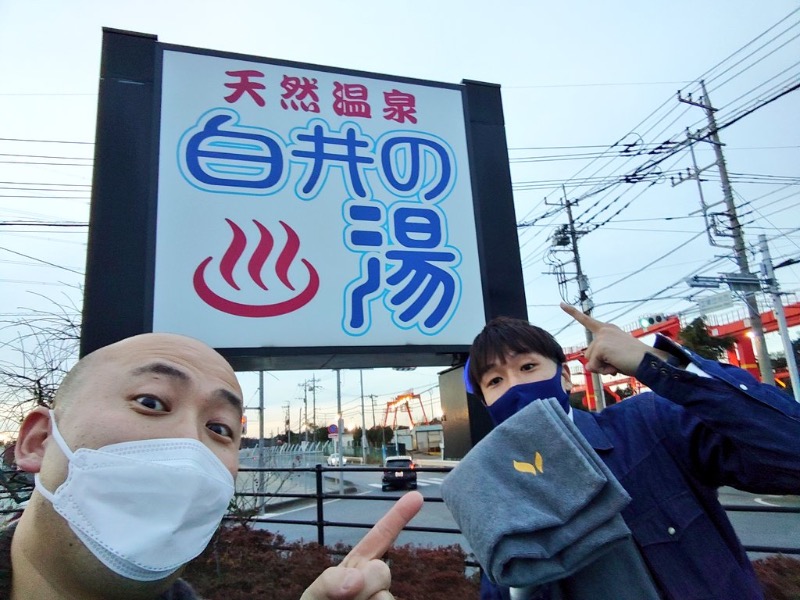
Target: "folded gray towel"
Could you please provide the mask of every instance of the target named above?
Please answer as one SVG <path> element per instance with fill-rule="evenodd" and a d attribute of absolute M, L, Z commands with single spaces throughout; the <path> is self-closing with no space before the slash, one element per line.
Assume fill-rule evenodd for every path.
<path fill-rule="evenodd" d="M 570 575 L 590 563 L 617 541 L 631 535 L 619 513 L 631 499 L 599 458 L 555 400 L 542 400 L 531 404 L 499 426 L 475 446 L 443 482 L 442 497 L 491 580 L 501 585 L 519 587 L 538 585 Z"/>
<path fill-rule="evenodd" d="M 558 587 L 564 600 L 659 600 L 660 598 L 647 568 L 632 538 L 628 537 L 612 545 L 609 551 L 604 553 L 585 567 L 558 582 Z"/>

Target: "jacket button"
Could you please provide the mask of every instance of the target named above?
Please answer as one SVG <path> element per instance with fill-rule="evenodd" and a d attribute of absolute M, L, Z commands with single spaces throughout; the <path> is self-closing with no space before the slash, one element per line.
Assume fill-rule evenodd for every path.
<path fill-rule="evenodd" d="M 669 527 L 667 531 L 670 536 L 675 535 L 676 531 L 677 530 L 673 527 Z"/>
<path fill-rule="evenodd" d="M 746 385 L 744 384 L 739 384 L 740 389 L 747 391 L 748 389 Z"/>

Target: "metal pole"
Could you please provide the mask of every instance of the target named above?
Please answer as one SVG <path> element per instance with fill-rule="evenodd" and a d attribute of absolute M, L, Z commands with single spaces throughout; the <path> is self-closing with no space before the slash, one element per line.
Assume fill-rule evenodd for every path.
<path fill-rule="evenodd" d="M 734 251 L 741 274 L 750 274 L 750 270 L 741 225 L 739 221 L 733 196 L 732 187 L 730 182 L 719 136 L 713 108 L 705 86 L 704 81 L 700 80 L 703 97 L 702 108 L 705 110 L 709 125 L 709 133 L 719 169 L 723 194 L 734 242 Z M 756 349 L 762 381 L 774 385 L 774 377 L 771 367 L 771 362 L 766 347 L 762 322 L 754 292 L 746 292 L 744 296 L 756 345 Z"/>
<path fill-rule="evenodd" d="M 577 239 L 571 207 L 571 205 L 566 195 L 565 187 L 562 184 L 562 190 L 564 194 L 564 202 L 566 206 L 571 241 L 576 268 L 579 291 L 579 297 L 582 311 L 587 315 L 591 315 L 594 306 L 588 294 L 588 280 L 585 276 L 582 271 L 578 249 Z M 600 374 L 592 372 L 591 377 L 594 384 L 595 400 L 596 411 L 599 412 L 605 408 L 605 400 L 602 380 Z M 593 336 L 591 330 L 585 329 L 587 348 L 593 340 Z"/>
<path fill-rule="evenodd" d="M 363 370 L 359 370 L 360 378 L 361 405 L 362 427 L 362 460 L 364 464 L 366 464 L 367 458 L 367 440 L 365 418 L 364 392 L 363 383 Z"/>
<path fill-rule="evenodd" d="M 258 453 L 258 460 L 257 465 L 259 470 L 258 475 L 258 490 L 259 494 L 263 494 L 265 490 L 265 475 L 264 470 L 265 466 L 264 453 L 264 373 L 262 369 L 259 372 L 259 430 Z M 263 506 L 264 496 L 259 496 L 258 504 L 258 510 Z"/>
<path fill-rule="evenodd" d="M 312 419 L 314 426 L 314 441 L 316 442 L 317 429 L 316 410 L 316 391 L 315 374 L 312 374 Z"/>
<path fill-rule="evenodd" d="M 339 478 L 339 491 L 340 495 L 344 495 L 344 471 L 343 466 L 344 459 L 342 445 L 342 431 L 344 423 L 342 418 L 341 399 L 341 380 L 340 369 L 336 369 L 337 395 L 337 412 L 338 418 L 337 427 L 338 425 L 337 438 L 338 452 L 340 457 L 339 462 L 340 471 Z"/>
<path fill-rule="evenodd" d="M 759 244 L 762 255 L 762 269 L 767 282 L 766 292 L 771 295 L 773 303 L 773 309 L 778 325 L 783 344 L 791 383 L 795 400 L 800 403 L 800 378 L 792 344 L 789 334 L 788 327 L 783 306 L 780 298 L 779 285 L 775 276 L 767 240 L 765 234 L 759 234 Z"/>
<path fill-rule="evenodd" d="M 304 408 L 305 414 L 304 412 L 305 426 L 305 440 L 308 444 L 308 426 L 309 426 L 307 410 L 307 380 L 304 380 L 303 384 L 304 392 Z"/>
<path fill-rule="evenodd" d="M 315 468 L 316 500 L 317 526 L 318 544 L 322 547 L 324 547 L 324 522 L 323 499 L 323 494 L 324 490 L 323 485 L 323 480 L 322 465 L 317 464 Z"/>

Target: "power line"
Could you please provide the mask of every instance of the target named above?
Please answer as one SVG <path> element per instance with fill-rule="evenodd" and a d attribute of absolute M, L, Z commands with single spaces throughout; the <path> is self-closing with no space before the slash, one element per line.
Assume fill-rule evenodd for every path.
<path fill-rule="evenodd" d="M 15 251 L 5 247 L 0 247 L 0 249 L 10 253 L 47 265 L 52 267 L 70 272 L 79 275 L 83 276 L 84 273 L 65 267 L 22 253 Z"/>
<path fill-rule="evenodd" d="M 73 141 L 59 140 L 45 140 L 37 139 L 15 138 L 8 138 L 0 137 L 0 141 L 26 142 L 33 143 L 43 143 L 64 144 L 87 145 L 94 145 L 94 142 Z"/>

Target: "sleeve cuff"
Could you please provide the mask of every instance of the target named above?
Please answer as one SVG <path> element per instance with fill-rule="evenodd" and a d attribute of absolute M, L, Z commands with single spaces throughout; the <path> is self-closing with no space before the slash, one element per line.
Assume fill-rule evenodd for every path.
<path fill-rule="evenodd" d="M 658 350 L 665 352 L 670 356 L 664 361 L 676 368 L 685 368 L 692 363 L 692 358 L 689 352 L 681 346 L 669 338 L 658 333 L 653 347 Z"/>

